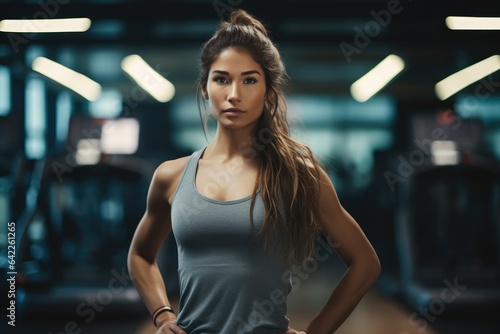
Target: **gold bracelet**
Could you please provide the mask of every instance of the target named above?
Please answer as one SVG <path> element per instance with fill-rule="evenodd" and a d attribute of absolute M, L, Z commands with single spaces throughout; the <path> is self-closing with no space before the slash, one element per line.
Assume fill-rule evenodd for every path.
<path fill-rule="evenodd" d="M 169 306 L 165 305 L 163 306 L 161 306 L 154 311 L 152 315 L 152 321 L 155 327 L 157 327 L 156 320 L 159 314 L 160 314 L 166 311 L 173 313 L 175 313 L 173 309 Z"/>

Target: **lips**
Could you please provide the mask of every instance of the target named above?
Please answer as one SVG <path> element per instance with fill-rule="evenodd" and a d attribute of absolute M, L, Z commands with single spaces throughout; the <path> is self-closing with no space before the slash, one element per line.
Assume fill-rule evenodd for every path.
<path fill-rule="evenodd" d="M 224 110 L 223 109 L 223 114 L 228 117 L 237 117 L 244 114 L 244 111 L 241 110 L 237 108 L 229 108 Z"/>
<path fill-rule="evenodd" d="M 237 108 L 230 108 L 223 110 L 223 113 L 243 113 L 243 111 Z"/>

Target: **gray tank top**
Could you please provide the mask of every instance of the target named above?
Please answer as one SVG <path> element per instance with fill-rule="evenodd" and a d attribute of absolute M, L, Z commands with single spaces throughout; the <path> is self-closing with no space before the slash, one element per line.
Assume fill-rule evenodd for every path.
<path fill-rule="evenodd" d="M 172 227 L 178 249 L 178 270 L 180 285 L 180 293 L 178 325 L 189 334 L 269 334 L 285 333 L 288 326 L 286 299 L 292 287 L 290 272 L 276 257 L 263 254 L 261 239 L 252 237 L 249 215 L 251 196 L 231 201 L 218 201 L 202 195 L 196 188 L 195 179 L 199 160 L 206 148 L 195 152 L 190 156 L 173 199 L 171 209 Z M 262 226 L 264 214 L 264 204 L 259 194 L 256 199 L 253 215 L 256 231 Z"/>

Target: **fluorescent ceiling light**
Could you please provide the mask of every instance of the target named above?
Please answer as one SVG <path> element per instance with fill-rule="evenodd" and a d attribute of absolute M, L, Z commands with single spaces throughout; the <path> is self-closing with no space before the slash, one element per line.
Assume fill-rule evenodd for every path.
<path fill-rule="evenodd" d="M 351 94 L 356 101 L 361 102 L 365 102 L 379 91 L 385 86 L 398 74 L 404 69 L 404 62 L 402 58 L 396 55 L 389 55 L 366 74 L 351 85 Z"/>
<path fill-rule="evenodd" d="M 32 64 L 32 69 L 61 84 L 74 91 L 90 101 L 96 101 L 101 92 L 101 86 L 97 83 L 84 75 L 81 74 L 58 63 L 44 57 L 37 57 Z"/>
<path fill-rule="evenodd" d="M 153 69 L 138 55 L 131 55 L 123 58 L 121 65 L 122 69 L 134 79 L 136 83 L 157 100 L 160 102 L 167 102 L 171 100 L 175 93 L 175 88 L 173 84 Z"/>
<path fill-rule="evenodd" d="M 471 84 L 495 72 L 500 69 L 500 55 L 494 55 L 475 64 L 461 70 L 453 74 L 442 80 L 435 85 L 435 90 L 436 94 L 440 100 L 444 100 Z"/>
<path fill-rule="evenodd" d="M 42 33 L 65 32 L 84 32 L 88 30 L 91 24 L 91 20 L 87 18 L 68 18 L 66 19 L 9 19 L 0 21 L 0 31 L 5 32 L 30 33 Z"/>
<path fill-rule="evenodd" d="M 450 16 L 445 19 L 446 26 L 452 30 L 500 30 L 500 18 L 496 17 L 474 17 L 454 16 Z"/>

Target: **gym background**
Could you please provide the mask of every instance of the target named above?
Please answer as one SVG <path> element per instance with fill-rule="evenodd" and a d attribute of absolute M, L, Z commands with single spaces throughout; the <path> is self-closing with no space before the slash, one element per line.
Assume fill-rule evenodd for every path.
<path fill-rule="evenodd" d="M 133 232 L 144 211 L 147 190 L 153 171 L 162 161 L 186 155 L 206 145 L 197 110 L 195 94 L 199 48 L 234 7 L 245 9 L 267 23 L 273 40 L 278 44 L 294 86 L 288 93 L 291 123 L 296 125 L 293 135 L 307 143 L 327 167 L 341 200 L 366 233 L 380 256 L 382 271 L 378 282 L 337 333 L 402 334 L 499 333 L 500 285 L 500 35 L 498 1 L 471 0 L 461 1 L 362 0 L 308 1 L 192 0 L 188 1 L 86 0 L 1 1 L 0 6 L 0 269 L 6 278 L 1 281 L 3 333 L 154 333 L 148 314 L 127 273 L 126 256 Z M 301 328 L 321 307 L 344 267 L 335 253 L 324 251 L 323 255 L 301 269 L 289 301 L 290 324 Z M 171 236 L 164 244 L 158 260 L 175 307 L 178 300 L 175 241 Z M 55 19 L 75 19 L 61 29 Z"/>

